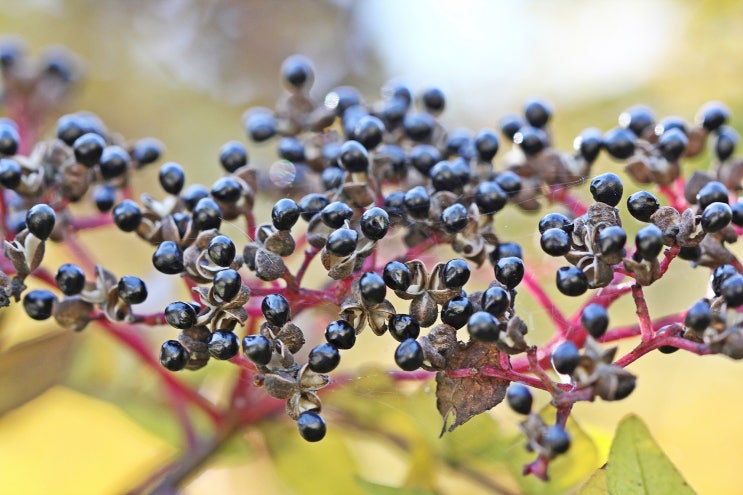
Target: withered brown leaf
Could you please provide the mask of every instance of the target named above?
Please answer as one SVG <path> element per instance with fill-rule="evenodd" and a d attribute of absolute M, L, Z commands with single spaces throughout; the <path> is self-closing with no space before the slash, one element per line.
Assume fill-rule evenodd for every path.
<path fill-rule="evenodd" d="M 508 385 L 507 381 L 478 374 L 465 378 L 450 378 L 445 371 L 441 371 L 436 374 L 437 390 L 437 407 L 444 421 L 441 433 L 453 430 L 473 417 L 494 407 L 504 399 Z M 487 365 L 497 367 L 499 360 L 499 351 L 495 344 L 476 341 L 471 341 L 467 346 L 449 350 L 447 354 L 447 369 L 473 368 L 478 369 Z M 448 424 L 450 414 L 452 418 L 451 424 Z"/>

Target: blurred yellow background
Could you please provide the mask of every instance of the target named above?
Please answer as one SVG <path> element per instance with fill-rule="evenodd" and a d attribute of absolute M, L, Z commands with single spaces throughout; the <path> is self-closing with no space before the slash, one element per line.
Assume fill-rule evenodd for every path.
<path fill-rule="evenodd" d="M 519 111 L 525 98 L 540 94 L 555 103 L 553 134 L 557 147 L 570 150 L 573 138 L 585 127 L 613 128 L 620 111 L 639 102 L 653 107 L 657 116 L 678 115 L 690 122 L 701 104 L 718 98 L 733 109 L 733 126 L 743 131 L 743 57 L 743 3 L 735 1 L 526 1 L 326 0 L 285 1 L 193 0 L 0 0 L 0 34 L 22 36 L 34 54 L 49 44 L 63 44 L 85 61 L 85 83 L 68 108 L 94 111 L 113 129 L 128 137 L 155 136 L 167 145 L 165 160 L 182 163 L 189 183 L 210 184 L 219 175 L 217 151 L 227 140 L 245 141 L 240 115 L 251 105 L 271 106 L 281 92 L 277 74 L 282 60 L 293 52 L 308 55 L 316 65 L 315 97 L 340 84 L 354 84 L 372 100 L 386 80 L 400 76 L 415 89 L 438 84 L 448 96 L 443 121 L 449 128 L 495 127 L 503 114 Z M 78 335 L 60 335 L 47 325 L 31 321 L 14 308 L 0 313 L 0 401 L 5 411 L 54 383 L 45 393 L 0 417 L 0 477 L 3 493 L 122 493 L 136 485 L 183 447 L 180 433 L 157 380 L 132 355 L 91 327 Z M 743 483 L 743 423 L 736 418 L 743 405 L 743 364 L 720 357 L 701 358 L 680 352 L 672 355 L 652 354 L 628 368 L 640 377 L 635 393 L 619 403 L 578 403 L 573 416 L 599 446 L 589 470 L 603 463 L 618 419 L 632 411 L 639 415 L 691 485 L 701 494 L 738 494 Z M 281 418 L 257 432 L 245 431 L 183 490 L 190 495 L 217 493 L 348 493 L 328 479 L 311 481 L 313 462 L 337 463 L 339 471 L 356 469 L 363 478 L 391 485 L 400 484 L 408 474 L 404 464 L 425 458 L 425 454 L 403 455 L 377 435 L 361 432 L 335 435 L 332 420 L 327 441 L 316 447 L 301 443 L 290 420 Z M 109 269 L 141 276 L 164 297 L 148 302 L 155 310 L 178 298 L 184 288 L 151 272 L 149 247 L 109 229 L 84 236 L 98 256 L 105 249 Z M 704 294 L 707 274 L 677 259 L 668 275 L 647 291 L 652 316 L 681 311 Z M 434 391 L 427 386 L 416 392 L 419 409 L 401 409 L 399 398 L 369 385 L 364 397 L 376 410 L 395 409 L 397 415 L 420 425 L 425 442 L 438 442 Z M 522 243 L 533 261 L 533 269 L 549 281 L 560 262 L 537 255 L 536 217 L 509 208 L 495 220 L 499 236 Z M 366 365 L 392 366 L 393 341 L 363 334 L 361 346 L 344 354 L 343 369 L 358 376 L 361 392 L 374 374 Z M 218 400 L 230 386 L 235 370 L 227 363 L 212 363 L 204 370 L 186 375 L 206 396 Z M 546 342 L 550 334 L 548 319 L 534 302 L 523 296 L 519 304 L 534 342 Z M 446 471 L 439 482 L 443 493 L 489 493 L 487 489 Z M 265 169 L 275 158 L 273 144 L 247 146 L 252 162 Z M 611 307 L 612 325 L 634 322 L 631 300 Z M 156 167 L 145 170 L 134 183 L 135 190 L 156 193 Z M 518 418 L 503 406 L 492 411 L 501 429 L 513 433 Z M 150 328 L 153 354 L 162 340 L 176 337 L 171 328 Z M 559 295 L 549 282 L 547 288 L 567 314 L 580 304 Z M 593 172 L 615 171 L 620 167 L 602 155 Z M 273 442 L 286 442 L 292 448 L 271 461 L 267 452 L 277 453 Z M 49 267 L 64 262 L 64 248 L 50 251 Z M 305 477 L 307 491 L 296 489 L 291 472 Z M 502 485 L 516 493 L 513 477 L 504 471 Z M 707 155 L 686 167 L 706 167 Z M 335 459 L 340 448 L 353 454 L 342 460 Z M 260 204 L 257 213 L 265 215 L 271 205 Z M 334 394 L 324 401 L 332 410 Z M 457 444 L 459 431 L 447 442 Z"/>

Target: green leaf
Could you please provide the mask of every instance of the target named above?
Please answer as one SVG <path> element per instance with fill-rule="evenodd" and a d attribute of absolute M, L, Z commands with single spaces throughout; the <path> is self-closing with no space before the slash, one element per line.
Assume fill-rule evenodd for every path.
<path fill-rule="evenodd" d="M 374 483 L 358 478 L 357 482 L 366 495 L 435 495 L 434 491 L 423 489 L 407 487 L 393 487 Z"/>
<path fill-rule="evenodd" d="M 680 495 L 695 494 L 694 490 L 689 486 L 652 437 L 643 422 L 637 416 L 629 415 L 620 423 L 611 449 L 607 465 L 607 477 L 609 493 L 613 495 L 625 495 L 646 494 L 658 495 L 667 494 Z"/>
<path fill-rule="evenodd" d="M 601 468 L 595 472 L 578 493 L 578 495 L 607 495 L 609 494 L 607 486 L 607 475 L 605 469 Z"/>

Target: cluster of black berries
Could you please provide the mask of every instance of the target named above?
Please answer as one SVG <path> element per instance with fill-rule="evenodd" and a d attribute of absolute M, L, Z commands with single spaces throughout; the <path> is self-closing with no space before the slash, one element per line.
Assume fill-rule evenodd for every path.
<path fill-rule="evenodd" d="M 736 226 L 743 226 L 743 202 L 729 204 L 730 192 L 740 189 L 743 161 L 732 157 L 738 136 L 726 124 L 730 112 L 717 102 L 702 107 L 695 127 L 671 117 L 657 123 L 649 109 L 636 106 L 619 116 L 620 126 L 605 133 L 591 127 L 576 138 L 573 153 L 551 147 L 551 104 L 538 98 L 525 103 L 523 114 L 500 120 L 501 139 L 492 129 L 447 131 L 438 118 L 447 105 L 442 91 L 432 87 L 416 95 L 400 82 L 386 84 L 379 99 L 366 101 L 355 87 L 337 87 L 318 100 L 310 95 L 315 71 L 306 57 L 292 56 L 280 68 L 285 91 L 274 109 L 254 108 L 245 113 L 244 128 L 252 143 L 275 140 L 283 177 L 273 177 L 250 162 L 246 147 L 234 140 L 224 144 L 217 157 L 223 173 L 210 187 L 187 183 L 183 167 L 171 161 L 160 166 L 159 177 L 163 198 L 143 194 L 138 203 L 125 191 L 130 173 L 161 158 L 162 146 L 150 137 L 129 144 L 90 113 L 68 114 L 58 119 L 55 138 L 37 144 L 28 157 L 21 154 L 20 132 L 12 120 L 0 120 L 0 183 L 11 221 L 19 215 L 14 241 L 5 241 L 5 254 L 17 272 L 13 278 L 0 273 L 0 306 L 21 298 L 25 278 L 42 263 L 45 240 L 61 240 L 75 225 L 65 206 L 90 194 L 98 210 L 124 232 L 131 232 L 153 246 L 152 265 L 161 273 L 185 277 L 194 285 L 192 301 L 173 301 L 164 309 L 164 320 L 181 333 L 161 345 L 160 362 L 170 371 L 202 369 L 210 359 L 233 360 L 256 367 L 255 384 L 286 403 L 286 410 L 306 440 L 319 441 L 327 432 L 318 391 L 327 385 L 343 351 L 353 348 L 365 327 L 380 336 L 388 331 L 398 343 L 393 359 L 403 371 L 422 369 L 437 372 L 437 383 L 447 381 L 447 371 L 478 366 L 484 358 L 501 366 L 500 356 L 528 352 L 527 327 L 514 308 L 518 289 L 526 270 L 520 245 L 500 240 L 493 229 L 495 214 L 511 203 L 530 211 L 540 207 L 540 196 L 559 201 L 562 188 L 584 182 L 602 149 L 625 164 L 627 173 L 638 182 L 670 187 L 681 174 L 680 159 L 700 153 L 708 136 L 714 141 L 715 162 L 709 172 L 695 172 L 673 206 L 665 206 L 649 191 L 634 192 L 624 203 L 632 218 L 648 224 L 640 229 L 630 250 L 619 212 L 624 190 L 620 177 L 608 172 L 590 180 L 593 203 L 577 218 L 549 212 L 539 222 L 542 250 L 567 262 L 555 275 L 559 292 L 572 297 L 610 284 L 618 273 L 631 275 L 639 285 L 649 285 L 662 276 L 659 258 L 665 246 L 679 250 L 680 257 L 714 269 L 712 298 L 698 301 L 688 312 L 680 335 L 735 358 L 743 358 L 743 323 L 735 309 L 743 303 L 743 281 L 725 244 L 737 240 Z M 99 265 L 91 282 L 75 264 L 64 264 L 55 278 L 64 299 L 45 289 L 28 291 L 22 303 L 32 319 L 54 318 L 65 327 L 80 331 L 92 318 L 137 322 L 130 306 L 145 301 L 148 289 L 138 276 L 117 277 Z M 598 342 L 610 323 L 604 305 L 586 305 L 580 322 L 588 334 L 583 350 L 568 340 L 550 350 L 554 370 L 575 387 L 607 400 L 623 399 L 635 389 L 635 376 L 614 364 L 615 348 L 602 349 Z M 302 221 L 310 256 L 317 254 L 329 277 L 327 287 L 340 288 L 338 316 L 325 327 L 325 342 L 313 346 L 304 362 L 298 357 L 309 336 L 291 318 L 308 305 L 286 261 L 298 248 L 294 232 Z M 6 100 L 37 98 L 45 77 L 72 83 L 76 73 L 58 63 L 28 70 L 19 50 L 0 48 Z M 571 440 L 560 424 L 549 426 L 533 411 L 529 389 L 515 383 L 508 388 L 507 403 L 528 418 L 521 425 L 532 449 L 548 460 L 568 449 Z M 410 250 L 445 243 L 461 256 L 430 266 L 402 255 L 377 263 L 380 242 L 394 246 L 390 231 Z M 237 337 L 248 321 L 251 304 L 251 274 L 277 288 L 259 302 L 264 321 L 255 334 Z M 275 192 L 286 194 L 273 204 L 270 221 L 256 223 L 253 209 L 258 191 L 273 182 Z M 473 267 L 487 260 L 493 265 L 493 279 L 484 290 L 465 291 Z M 243 218 L 253 237 L 241 245 L 221 231 L 222 222 Z M 388 289 L 410 306 L 400 314 L 387 297 Z M 503 137 L 511 144 L 498 167 L 493 163 Z"/>

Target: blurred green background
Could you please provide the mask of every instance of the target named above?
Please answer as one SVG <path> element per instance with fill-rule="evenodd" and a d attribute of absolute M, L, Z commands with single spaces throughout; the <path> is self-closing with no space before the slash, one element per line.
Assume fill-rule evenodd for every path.
<path fill-rule="evenodd" d="M 130 138 L 154 136 L 166 143 L 165 159 L 185 166 L 189 183 L 210 184 L 219 175 L 217 151 L 227 140 L 245 141 L 240 115 L 251 105 L 271 106 L 281 93 L 277 72 L 284 57 L 301 52 L 314 60 L 317 74 L 313 95 L 319 97 L 338 84 L 354 84 L 373 100 L 386 80 L 400 76 L 415 89 L 438 84 L 447 94 L 447 109 L 442 118 L 447 127 L 495 127 L 503 114 L 519 111 L 525 98 L 538 94 L 551 100 L 557 108 L 552 130 L 557 147 L 569 149 L 576 134 L 590 125 L 609 130 L 622 110 L 638 102 L 652 106 L 658 117 L 677 115 L 691 122 L 700 105 L 714 99 L 725 101 L 733 111 L 733 126 L 743 130 L 743 56 L 743 3 L 735 1 L 523 1 L 329 0 L 325 1 L 131 0 L 0 0 L 0 33 L 24 37 L 33 54 L 51 44 L 63 44 L 79 54 L 86 66 L 85 84 L 71 101 L 69 110 L 94 110 L 111 128 Z M 185 494 L 230 493 L 383 493 L 354 479 L 395 486 L 407 480 L 423 487 L 427 478 L 442 493 L 492 493 L 494 488 L 479 482 L 462 467 L 490 469 L 489 476 L 510 493 L 560 491 L 603 463 L 617 421 L 629 412 L 637 413 L 698 493 L 735 494 L 743 484 L 743 423 L 736 418 L 743 402 L 739 386 L 743 365 L 721 357 L 700 358 L 682 353 L 648 356 L 629 368 L 640 377 L 635 393 L 620 403 L 577 404 L 574 416 L 596 445 L 588 441 L 581 467 L 555 467 L 567 473 L 555 485 L 523 484 L 514 473 L 513 462 L 525 459 L 520 443 L 511 441 L 518 418 L 504 407 L 440 440 L 433 387 L 425 386 L 395 390 L 373 366 L 392 367 L 393 341 L 363 334 L 362 345 L 344 354 L 343 369 L 357 377 L 346 392 L 328 395 L 324 402 L 331 412 L 329 437 L 318 446 L 301 443 L 289 418 L 282 418 L 236 437 L 185 489 Z M 4 493 L 123 493 L 153 472 L 183 447 L 178 428 L 156 378 L 141 367 L 132 355 L 91 327 L 73 336 L 29 320 L 13 308 L 0 313 L 0 404 L 6 412 L 0 419 L 0 478 Z M 116 274 L 132 273 L 147 279 L 151 294 L 165 294 L 148 302 L 153 311 L 184 295 L 181 285 L 152 273 L 149 247 L 110 229 L 84 236 L 96 255 Z M 678 261 L 666 277 L 647 291 L 652 316 L 681 311 L 705 293 L 707 274 Z M 497 216 L 496 230 L 503 238 L 520 242 L 527 249 L 534 271 L 545 278 L 548 292 L 558 261 L 537 255 L 536 217 L 510 209 Z M 230 388 L 235 369 L 227 363 L 211 363 L 205 370 L 185 376 L 206 396 L 219 402 Z M 523 295 L 519 312 L 528 322 L 533 342 L 545 342 L 551 333 L 544 311 Z M 265 170 L 275 159 L 273 144 L 248 145 L 251 162 Z M 625 300 L 611 309 L 612 325 L 634 322 L 633 306 Z M 135 190 L 156 193 L 156 166 L 136 178 Z M 168 328 L 151 328 L 152 348 L 176 334 Z M 620 167 L 602 155 L 593 172 L 616 171 Z M 63 246 L 52 250 L 47 266 L 57 266 L 66 259 Z M 555 294 L 560 307 L 569 314 L 580 303 Z M 369 428 L 342 427 L 347 413 Z M 332 314 L 305 315 L 306 322 L 331 320 Z M 449 460 L 445 469 L 433 469 L 435 455 Z M 706 168 L 708 154 L 685 167 Z M 483 431 L 492 432 L 492 444 L 483 443 Z M 406 440 L 402 449 L 390 432 Z M 51 383 L 55 386 L 24 405 Z M 261 203 L 259 215 L 271 207 Z M 442 248 L 442 259 L 453 255 Z"/>

